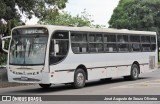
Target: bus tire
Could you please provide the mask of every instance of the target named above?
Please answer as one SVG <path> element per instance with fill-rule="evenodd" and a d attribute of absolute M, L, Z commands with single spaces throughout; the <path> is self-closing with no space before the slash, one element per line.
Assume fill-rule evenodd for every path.
<path fill-rule="evenodd" d="M 44 89 L 50 88 L 51 84 L 40 84 L 38 85 Z"/>
<path fill-rule="evenodd" d="M 140 70 L 137 64 L 133 64 L 131 67 L 131 72 L 130 76 L 124 76 L 124 79 L 127 80 L 137 80 L 139 77 L 139 70 Z"/>
<path fill-rule="evenodd" d="M 129 80 L 137 80 L 139 76 L 139 70 L 140 70 L 137 64 L 133 64 L 131 68 L 131 75 L 129 76 L 125 76 L 124 79 Z"/>
<path fill-rule="evenodd" d="M 74 75 L 74 80 L 73 84 L 74 88 L 78 88 L 76 89 L 81 88 L 85 86 L 86 76 L 86 75 L 83 69 L 79 68 L 80 69 L 77 69 Z"/>
<path fill-rule="evenodd" d="M 130 79 L 133 80 L 137 80 L 139 77 L 139 70 L 140 70 L 137 64 L 133 64 L 131 68 L 131 72 Z"/>

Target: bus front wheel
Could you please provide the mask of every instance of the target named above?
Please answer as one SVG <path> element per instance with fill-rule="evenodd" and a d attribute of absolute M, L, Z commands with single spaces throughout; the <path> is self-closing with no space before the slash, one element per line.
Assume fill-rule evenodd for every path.
<path fill-rule="evenodd" d="M 51 84 L 39 84 L 39 86 L 45 89 L 50 88 Z"/>
<path fill-rule="evenodd" d="M 86 75 L 83 69 L 79 68 L 80 69 L 77 69 L 74 75 L 74 79 L 73 86 L 76 88 L 81 88 L 85 86 L 86 76 Z"/>

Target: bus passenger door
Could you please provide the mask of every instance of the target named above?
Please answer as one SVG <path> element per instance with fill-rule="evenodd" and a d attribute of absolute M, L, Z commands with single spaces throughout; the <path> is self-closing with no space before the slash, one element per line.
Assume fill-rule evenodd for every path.
<path fill-rule="evenodd" d="M 70 74 L 66 72 L 68 71 L 63 71 L 61 70 L 66 70 L 66 66 L 64 65 L 67 65 L 62 63 L 66 60 L 65 59 L 67 56 L 69 49 L 69 36 L 68 32 L 61 32 L 57 31 L 59 32 L 55 32 L 52 37 L 51 41 L 50 50 L 50 55 L 49 59 L 50 63 L 49 61 L 50 65 L 50 72 L 54 72 L 54 75 L 52 79 L 50 80 L 54 83 L 63 83 L 68 81 L 66 80 L 70 80 L 65 78 L 64 77 L 64 76 L 67 77 L 69 76 L 66 76 Z"/>

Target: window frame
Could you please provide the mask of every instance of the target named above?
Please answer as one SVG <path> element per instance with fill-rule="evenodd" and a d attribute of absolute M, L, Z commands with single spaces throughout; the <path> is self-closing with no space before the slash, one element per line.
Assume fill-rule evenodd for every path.
<path fill-rule="evenodd" d="M 154 40 L 156 40 L 156 37 L 155 35 L 149 35 L 142 34 L 138 34 L 130 33 L 132 34 L 126 33 L 117 33 L 111 32 L 113 33 L 109 32 L 96 32 L 90 31 L 92 32 L 84 31 L 70 31 L 70 39 L 72 35 L 72 33 L 76 33 L 85 34 L 87 35 L 87 42 L 85 42 L 87 45 L 86 47 L 87 51 L 85 52 L 74 52 L 73 50 L 71 51 L 75 54 L 84 54 L 101 53 L 120 53 L 137 52 L 153 52 L 155 51 L 157 47 L 153 51 L 151 48 L 153 47 L 151 47 L 152 45 L 156 45 L 156 41 L 154 41 L 152 44 L 151 39 L 151 37 L 154 37 L 155 38 Z M 141 42 L 141 37 L 143 36 L 147 37 L 149 36 L 150 38 L 150 42 L 148 44 L 150 45 L 149 51 L 142 51 L 142 45 L 146 43 Z M 90 44 L 102 44 L 102 50 L 104 51 L 99 51 L 91 52 L 90 49 Z M 119 44 L 124 45 L 126 45 L 126 50 L 122 51 L 119 51 Z M 108 48 L 104 48 L 108 45 L 113 45 L 114 50 L 113 51 L 105 50 Z M 98 35 L 101 34 L 102 38 L 101 43 L 100 41 L 98 42 L 96 41 L 97 35 Z M 123 37 L 125 41 L 123 42 L 118 41 L 118 37 L 120 36 L 120 37 L 122 36 Z M 89 38 L 90 35 L 94 35 L 95 37 L 94 36 L 94 41 L 90 41 Z M 134 50 L 133 51 L 133 47 L 134 43 L 136 45 L 138 45 L 139 49 L 138 48 Z M 132 40 L 131 37 L 134 36 L 132 37 L 137 37 L 138 41 L 137 42 Z M 71 50 L 72 48 L 72 44 L 75 43 L 83 43 L 84 45 L 84 42 L 74 42 L 71 40 Z M 114 39 L 113 39 L 109 37 L 113 37 L 112 36 L 116 38 Z M 127 40 L 125 40 L 125 36 L 127 36 Z M 107 42 L 105 38 L 105 37 L 107 37 Z M 114 47 L 115 44 L 115 49 Z M 114 41 L 111 41 L 112 40 Z"/>

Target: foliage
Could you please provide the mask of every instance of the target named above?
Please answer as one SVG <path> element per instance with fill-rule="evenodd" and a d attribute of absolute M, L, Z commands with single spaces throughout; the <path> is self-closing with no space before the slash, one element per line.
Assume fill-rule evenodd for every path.
<path fill-rule="evenodd" d="M 0 9 L 1 7 L 0 11 L 1 15 L 0 14 L 0 19 L 2 18 L 6 20 L 9 20 L 15 18 L 19 18 L 21 15 L 21 13 L 25 14 L 29 18 L 31 18 L 33 14 L 34 15 L 37 17 L 42 18 L 46 16 L 46 13 L 45 12 L 49 10 L 54 11 L 54 10 L 57 11 L 58 9 L 62 9 L 65 8 L 66 5 L 64 4 L 68 1 L 66 0 L 1 0 L 0 5 Z M 20 12 L 17 11 L 17 8 L 19 8 Z"/>
<path fill-rule="evenodd" d="M 34 15 L 39 18 L 42 19 L 46 17 L 48 12 L 53 12 L 58 13 L 58 10 L 61 9 L 65 8 L 67 0 L 1 0 L 0 3 L 0 40 L 2 36 L 5 36 L 10 34 L 11 28 L 16 27 L 14 26 L 22 25 L 21 18 L 22 15 L 24 15 L 28 18 L 30 19 Z M 3 52 L 1 48 L 1 39 L 0 42 L 0 66 L 6 59 L 6 57 Z"/>
<path fill-rule="evenodd" d="M 13 26 L 20 25 L 15 23 L 18 23 L 14 21 L 16 21 L 20 22 L 21 16 L 22 14 L 28 16 L 26 17 L 30 19 L 33 15 L 34 15 L 39 18 L 42 19 L 47 16 L 47 13 L 50 12 L 58 12 L 59 9 L 61 9 L 65 8 L 66 5 L 64 4 L 68 1 L 66 0 L 1 0 L 0 5 L 0 34 L 4 34 L 10 26 L 11 28 Z M 6 21 L 6 24 L 2 23 L 2 19 Z M 7 24 L 7 26 L 2 26 L 2 25 L 6 25 Z M 14 24 L 9 24 L 12 23 Z"/>
<path fill-rule="evenodd" d="M 39 18 L 42 19 L 47 16 L 48 11 L 49 12 L 53 12 L 58 13 L 58 10 L 61 9 L 65 8 L 66 5 L 64 4 L 68 1 L 66 0 L 1 0 L 0 5 L 0 37 L 3 36 L 9 35 L 11 30 L 11 28 L 16 27 L 14 26 L 22 25 L 21 20 L 20 21 L 21 17 L 22 14 L 27 16 L 29 19 L 34 15 Z M 1 40 L 0 43 L 0 52 L 2 52 L 1 47 Z"/>
<path fill-rule="evenodd" d="M 109 22 L 109 27 L 114 28 L 123 29 L 121 28 L 136 30 L 142 30 L 153 31 L 160 32 L 160 0 L 120 0 L 119 4 L 116 9 L 115 9 L 113 14 Z"/>
<path fill-rule="evenodd" d="M 5 65 L 7 60 L 7 55 L 3 53 L 0 53 L 0 67 L 3 65 Z"/>
<path fill-rule="evenodd" d="M 71 14 L 65 11 L 63 11 L 59 13 L 55 14 L 55 12 L 49 13 L 51 14 L 47 13 L 50 15 L 47 15 L 44 19 L 39 21 L 40 24 L 44 24 L 57 25 L 66 25 L 70 26 L 68 25 L 80 27 L 83 26 L 96 27 L 98 28 L 102 26 L 98 25 L 94 25 L 93 22 L 95 22 L 91 19 L 91 15 L 89 15 L 86 11 L 85 9 L 82 13 L 81 11 L 81 14 L 77 14 L 76 16 L 72 16 Z"/>

